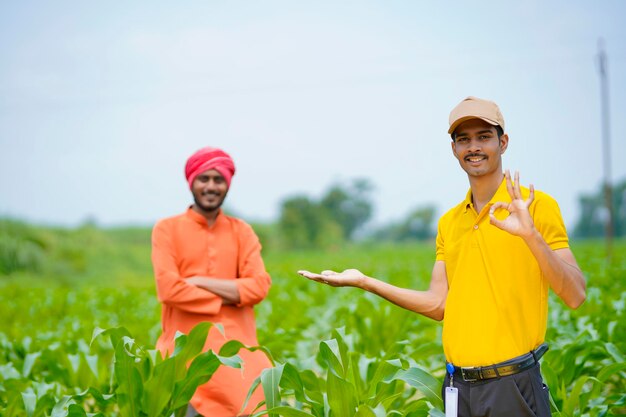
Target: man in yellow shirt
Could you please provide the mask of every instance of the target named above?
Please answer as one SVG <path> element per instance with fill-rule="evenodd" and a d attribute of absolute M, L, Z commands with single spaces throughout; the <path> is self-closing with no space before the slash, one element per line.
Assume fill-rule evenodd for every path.
<path fill-rule="evenodd" d="M 544 342 L 547 318 L 547 299 L 549 286 L 570 308 L 577 308 L 585 299 L 585 280 L 569 247 L 567 234 L 556 201 L 547 194 L 520 186 L 518 172 L 512 180 L 509 171 L 503 172 L 502 157 L 509 143 L 502 114 L 494 102 L 469 96 L 450 112 L 448 133 L 452 136 L 451 151 L 469 178 L 470 188 L 465 199 L 441 218 L 438 227 L 436 258 L 428 290 L 422 291 L 400 288 L 368 276 L 353 268 L 342 272 L 324 271 L 320 274 L 303 271 L 298 272 L 307 278 L 333 286 L 354 286 L 378 295 L 399 306 L 437 320 L 443 320 L 443 346 L 448 365 L 444 388 L 454 385 L 450 399 L 458 394 L 458 416 L 550 416 L 548 391 L 540 375 L 538 360 L 546 349 Z"/>

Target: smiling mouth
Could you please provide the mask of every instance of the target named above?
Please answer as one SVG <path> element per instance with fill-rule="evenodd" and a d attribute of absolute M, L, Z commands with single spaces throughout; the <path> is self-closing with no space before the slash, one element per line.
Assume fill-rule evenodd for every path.
<path fill-rule="evenodd" d="M 477 163 L 487 159 L 486 156 L 482 155 L 472 155 L 465 157 L 465 161 L 472 163 Z"/>

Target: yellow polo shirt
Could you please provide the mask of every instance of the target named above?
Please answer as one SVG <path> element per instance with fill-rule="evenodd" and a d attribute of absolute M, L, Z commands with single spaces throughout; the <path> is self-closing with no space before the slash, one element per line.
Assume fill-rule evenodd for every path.
<path fill-rule="evenodd" d="M 547 300 L 549 284 L 541 272 L 536 260 L 523 240 L 496 227 L 489 222 L 489 209 L 497 201 L 511 202 L 504 180 L 490 202 L 477 214 L 471 200 L 471 188 L 463 202 L 449 211 L 440 219 L 438 227 L 436 259 L 445 262 L 449 290 L 446 303 L 443 328 L 443 344 L 446 360 L 458 366 L 484 366 L 504 361 L 531 351 L 544 341 L 547 318 Z M 535 198 L 529 209 L 537 229 L 553 250 L 569 247 L 567 234 L 558 205 L 554 199 L 545 193 L 535 191 Z M 497 218 L 504 219 L 509 213 L 500 208 L 496 213 Z M 528 198 L 529 189 L 522 187 L 523 198 Z"/>

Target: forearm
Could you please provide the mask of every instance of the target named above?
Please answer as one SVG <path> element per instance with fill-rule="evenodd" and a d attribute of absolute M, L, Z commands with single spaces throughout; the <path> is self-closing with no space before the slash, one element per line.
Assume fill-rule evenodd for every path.
<path fill-rule="evenodd" d="M 356 287 L 377 295 L 398 306 L 436 320 L 443 320 L 445 305 L 448 289 L 447 276 L 444 261 L 436 261 L 433 270 L 430 285 L 428 291 L 418 291 L 395 286 L 365 275 L 357 269 L 349 269 L 339 273 L 328 270 L 324 271 L 320 274 L 304 270 L 297 271 L 299 274 L 311 280 L 335 287 Z"/>
<path fill-rule="evenodd" d="M 569 249 L 558 250 L 558 253 L 550 248 L 538 231 L 533 230 L 524 240 L 534 256 L 538 263 L 542 273 L 548 281 L 553 291 L 571 308 L 577 308 L 584 302 L 586 295 L 586 285 L 584 277 L 574 258 Z"/>
<path fill-rule="evenodd" d="M 374 278 L 365 276 L 360 287 L 364 290 L 379 296 L 396 305 L 403 308 L 423 315 L 429 318 L 439 321 L 443 319 L 445 304 L 445 295 L 442 296 L 441 292 L 432 287 L 425 291 L 419 291 L 397 287 Z"/>
<path fill-rule="evenodd" d="M 224 305 L 235 305 L 240 303 L 240 295 L 234 279 L 230 280 L 215 278 L 203 277 L 194 277 L 187 280 L 190 283 L 202 289 L 210 292 L 222 298 Z"/>
<path fill-rule="evenodd" d="M 208 293 L 202 289 L 187 283 L 182 279 L 172 274 L 157 274 L 156 285 L 157 283 L 157 294 L 159 301 L 165 304 L 187 312 L 198 314 L 217 314 L 222 304 L 221 298 L 214 294 Z"/>

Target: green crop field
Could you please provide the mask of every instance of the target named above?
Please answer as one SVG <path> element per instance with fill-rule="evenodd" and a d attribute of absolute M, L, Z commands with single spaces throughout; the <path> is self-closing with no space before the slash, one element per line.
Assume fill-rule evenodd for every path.
<path fill-rule="evenodd" d="M 74 230 L 35 228 L 16 222 L 0 220 L 0 416 L 169 416 L 180 411 L 197 385 L 207 380 L 218 366 L 239 366 L 237 350 L 248 348 L 232 342 L 220 352 L 199 353 L 199 344 L 208 328 L 200 325 L 189 336 L 179 337 L 177 355 L 164 360 L 152 349 L 159 332 L 160 308 L 156 300 L 150 262 L 149 229 L 102 230 L 88 227 Z M 418 316 L 355 289 L 325 287 L 296 275 L 298 269 L 318 270 L 357 267 L 366 273 L 405 287 L 426 288 L 435 255 L 432 242 L 401 245 L 363 245 L 340 247 L 328 251 L 292 252 L 267 251 L 264 256 L 274 283 L 268 299 L 256 308 L 260 344 L 276 365 L 261 376 L 258 389 L 265 390 L 267 414 L 290 416 L 441 416 L 442 403 L 439 391 L 444 368 L 441 340 L 441 324 Z M 551 294 L 547 339 L 551 347 L 542 361 L 542 371 L 551 391 L 554 416 L 609 416 L 626 414 L 626 242 L 616 242 L 613 262 L 607 265 L 601 242 L 573 242 L 572 247 L 588 280 L 588 298 L 582 307 L 572 312 Z"/>

